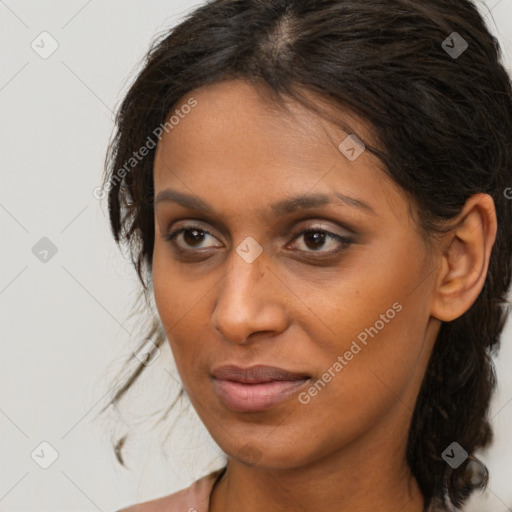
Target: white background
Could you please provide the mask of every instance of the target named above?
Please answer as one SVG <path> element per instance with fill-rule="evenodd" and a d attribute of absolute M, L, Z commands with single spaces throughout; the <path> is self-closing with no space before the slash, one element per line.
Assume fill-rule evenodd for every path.
<path fill-rule="evenodd" d="M 0 204 L 1 240 L 0 305 L 2 313 L 2 355 L 0 359 L 0 512 L 23 511 L 113 511 L 123 506 L 170 494 L 223 464 L 220 452 L 186 402 L 157 429 L 150 429 L 178 392 L 175 368 L 167 345 L 128 397 L 119 415 L 97 416 L 124 361 L 139 344 L 143 331 L 138 317 L 131 313 L 139 285 L 128 262 L 119 254 L 110 234 L 104 203 L 94 198 L 93 189 L 100 185 L 106 148 L 113 128 L 113 113 L 155 35 L 178 21 L 197 1 L 74 0 L 46 1 L 0 0 L 0 135 L 2 143 Z M 476 512 L 504 512 L 512 509 L 512 444 L 509 439 L 512 425 L 512 335 L 509 321 L 497 363 L 499 387 L 491 409 L 497 442 L 483 456 L 491 472 L 489 490 L 465 509 Z M 504 48 L 506 69 L 512 70 L 512 0 L 490 0 L 481 6 L 492 32 L 497 34 Z M 111 435 L 126 433 L 128 421 L 132 432 L 124 451 L 129 470 L 118 466 L 111 447 Z M 45 60 L 30 47 L 45 30 L 58 42 L 58 49 Z M 49 237 L 58 252 L 44 264 L 32 253 L 32 248 L 43 237 Z M 46 440 L 59 455 L 49 469 L 43 469 L 30 457 L 34 450 L 48 459 L 52 450 L 39 444 Z M 45 48 L 50 49 L 51 40 L 46 38 Z M 165 439 L 172 425 L 172 435 Z"/>

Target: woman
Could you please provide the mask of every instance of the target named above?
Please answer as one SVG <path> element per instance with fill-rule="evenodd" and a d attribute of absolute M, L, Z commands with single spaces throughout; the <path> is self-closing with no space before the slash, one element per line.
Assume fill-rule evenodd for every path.
<path fill-rule="evenodd" d="M 147 297 L 153 292 L 158 315 L 149 337 L 157 347 L 168 340 L 186 393 L 208 432 L 226 455 L 226 465 L 179 492 L 122 511 L 262 512 L 316 510 L 397 512 L 446 511 L 462 505 L 475 489 L 486 487 L 487 472 L 474 453 L 490 443 L 492 432 L 486 416 L 495 381 L 490 349 L 497 349 L 506 316 L 506 294 L 511 281 L 512 205 L 507 192 L 512 183 L 512 95 L 510 80 L 500 61 L 500 50 L 474 5 L 467 0 L 298 0 L 216 0 L 201 7 L 152 46 L 142 70 L 120 106 L 115 137 L 108 153 L 106 182 L 114 240 L 129 246 Z M 144 362 L 114 397 L 115 404 L 146 366 Z"/>

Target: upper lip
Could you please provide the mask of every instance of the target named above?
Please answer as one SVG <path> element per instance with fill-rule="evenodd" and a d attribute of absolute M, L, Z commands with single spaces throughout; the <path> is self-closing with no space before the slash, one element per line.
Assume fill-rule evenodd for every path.
<path fill-rule="evenodd" d="M 309 378 L 309 375 L 302 372 L 293 372 L 277 367 L 261 365 L 256 365 L 245 369 L 234 365 L 224 365 L 216 368 L 212 371 L 212 375 L 217 379 L 224 380 L 228 380 L 243 383 L 262 383 L 274 381 L 282 381 L 301 380 Z"/>

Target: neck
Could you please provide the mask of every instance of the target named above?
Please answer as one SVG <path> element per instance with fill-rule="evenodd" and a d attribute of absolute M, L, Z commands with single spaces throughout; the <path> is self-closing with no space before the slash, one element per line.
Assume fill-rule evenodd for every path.
<path fill-rule="evenodd" d="M 424 512 L 424 500 L 416 481 L 405 464 L 405 453 L 390 454 L 379 449 L 379 445 L 372 445 L 366 436 L 364 452 L 355 442 L 353 446 L 343 448 L 343 454 L 332 453 L 328 456 L 303 466 L 281 469 L 259 466 L 249 466 L 228 456 L 227 470 L 212 493 L 210 512 L 261 512 L 263 502 L 266 512 L 284 512 L 302 510 L 335 510 L 339 512 L 367 512 L 372 509 L 381 512 Z"/>

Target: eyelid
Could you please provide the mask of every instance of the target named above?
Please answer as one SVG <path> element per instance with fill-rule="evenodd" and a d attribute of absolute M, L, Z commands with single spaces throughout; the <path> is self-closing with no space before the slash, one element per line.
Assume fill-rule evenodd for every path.
<path fill-rule="evenodd" d="M 337 236 L 344 237 L 353 236 L 357 233 L 352 229 L 340 222 L 331 221 L 323 220 L 311 220 L 307 221 L 301 221 L 298 223 L 292 223 L 297 225 L 298 227 L 293 229 L 292 237 L 294 233 L 300 233 L 304 231 L 312 230 L 316 229 L 325 231 Z M 338 233 L 331 227 L 329 223 L 333 224 L 339 224 L 346 233 Z M 287 232 L 291 231 L 291 229 L 286 229 Z M 309 225 L 308 222 L 313 222 Z"/>
<path fill-rule="evenodd" d="M 274 235 L 287 236 L 294 227 L 305 222 L 319 222 L 324 223 L 328 222 L 346 231 L 346 234 L 352 236 L 359 236 L 363 234 L 362 230 L 367 231 L 365 225 L 359 217 L 352 218 L 351 213 L 339 215 L 324 209 L 311 208 L 303 211 L 298 211 L 282 219 L 278 218 L 273 222 L 269 223 L 268 227 L 268 231 Z M 232 240 L 230 231 L 225 226 L 224 222 L 220 221 L 216 216 L 207 214 L 195 213 L 190 212 L 189 214 L 181 214 L 178 219 L 174 216 L 173 221 L 167 224 L 168 227 L 172 224 L 182 221 L 198 222 L 209 227 L 204 228 L 207 232 L 212 226 L 229 244 Z M 162 219 L 165 219 L 165 213 L 165 208 L 161 208 Z M 283 220 L 286 220 L 283 227 Z M 330 229 L 322 227 L 322 229 Z"/>
<path fill-rule="evenodd" d="M 292 234 L 287 235 L 288 242 L 286 248 L 295 244 L 297 239 L 309 233 L 323 232 L 327 239 L 335 240 L 338 247 L 327 251 L 319 250 L 317 251 L 313 250 L 291 249 L 292 251 L 303 254 L 305 258 L 313 258 L 313 260 L 321 261 L 323 259 L 336 256 L 346 251 L 348 247 L 355 243 L 352 235 L 342 235 L 331 230 L 322 223 L 297 228 Z M 173 248 L 181 254 L 189 254 L 192 258 L 195 254 L 218 248 L 218 246 L 198 248 L 182 248 L 177 244 L 176 239 L 182 232 L 196 230 L 206 234 L 218 240 L 216 235 L 196 221 L 195 223 L 187 224 L 176 227 L 168 233 L 164 233 L 162 238 L 172 244 Z M 191 218 L 188 222 L 192 222 Z"/>
<path fill-rule="evenodd" d="M 168 241 L 172 243 L 180 250 L 185 252 L 189 251 L 193 251 L 195 249 L 182 249 L 177 246 L 174 241 L 177 236 L 183 232 L 188 231 L 197 230 L 209 235 L 217 240 L 220 240 L 217 236 L 208 229 L 201 226 L 201 225 L 192 224 L 190 225 L 186 225 L 175 228 L 170 231 L 163 234 L 163 238 Z"/>
<path fill-rule="evenodd" d="M 165 232 L 166 236 L 170 231 L 170 227 L 173 226 L 172 231 L 175 231 L 174 226 L 180 223 L 186 223 L 187 229 L 190 225 L 191 228 L 197 227 L 218 239 L 221 234 L 229 243 L 231 240 L 231 236 L 228 230 L 219 222 L 213 218 L 208 217 L 202 218 L 204 217 L 187 216 L 183 215 L 178 218 L 173 217 L 172 221 L 164 223 L 166 227 Z M 218 235 L 212 232 L 212 229 L 216 231 Z"/>
<path fill-rule="evenodd" d="M 341 238 L 354 236 L 358 233 L 344 222 L 325 219 L 314 219 L 310 218 L 296 222 L 296 220 L 289 223 L 278 234 L 284 238 L 292 236 L 292 240 L 301 233 L 306 230 L 317 229 L 326 231 Z M 206 233 L 218 239 L 220 238 L 207 226 L 211 225 L 220 233 L 230 241 L 231 239 L 230 233 L 223 229 L 218 228 L 217 223 L 192 217 L 175 220 L 170 225 L 174 226 L 182 221 L 188 223 L 188 225 L 166 230 L 166 237 L 176 233 L 180 229 L 185 227 L 188 229 L 199 228 Z M 338 233 L 332 230 L 328 224 L 328 222 L 334 223 L 340 225 L 347 233 Z M 313 222 L 313 224 L 306 224 L 309 222 Z"/>
<path fill-rule="evenodd" d="M 315 259 L 332 257 L 345 251 L 351 245 L 355 243 L 355 241 L 352 236 L 341 235 L 323 227 L 317 226 L 311 226 L 299 230 L 294 234 L 292 236 L 291 242 L 287 246 L 287 247 L 296 243 L 295 241 L 309 233 L 324 233 L 328 239 L 334 239 L 338 246 L 336 249 L 325 251 L 320 250 L 316 251 L 312 250 L 308 251 L 298 249 L 297 252 L 303 253 L 306 258 L 313 254 Z"/>

